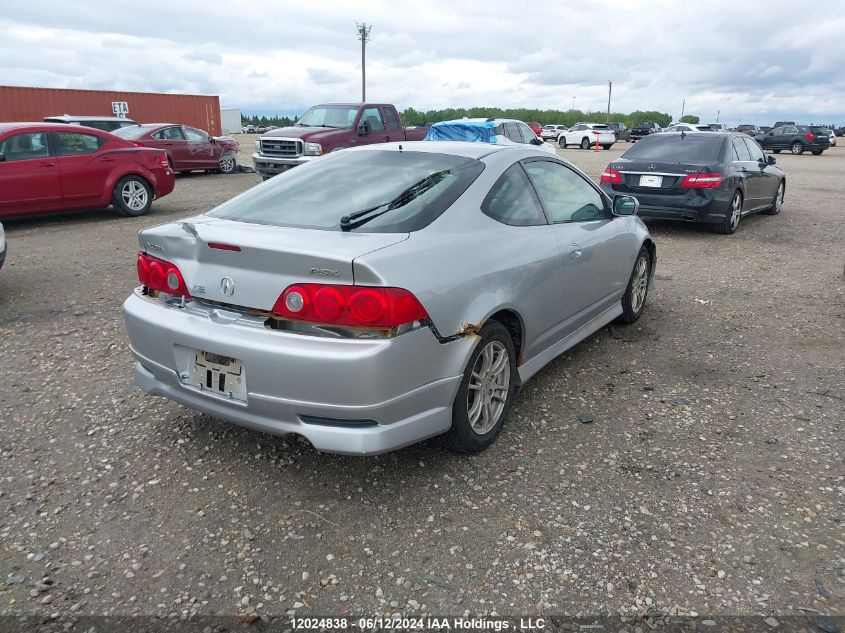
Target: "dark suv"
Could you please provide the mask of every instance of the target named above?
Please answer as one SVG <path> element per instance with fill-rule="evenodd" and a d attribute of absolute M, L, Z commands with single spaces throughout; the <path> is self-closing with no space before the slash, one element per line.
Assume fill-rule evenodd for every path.
<path fill-rule="evenodd" d="M 661 130 L 660 126 L 654 122 L 643 122 L 633 127 L 630 134 L 630 140 L 633 142 L 651 134 L 660 132 Z"/>
<path fill-rule="evenodd" d="M 830 147 L 830 140 L 828 130 L 820 126 L 794 125 L 784 125 L 773 129 L 764 135 L 759 135 L 755 137 L 763 148 L 778 153 L 782 150 L 789 150 L 794 154 L 799 155 L 806 151 L 810 151 L 815 155 L 819 155 Z"/>
<path fill-rule="evenodd" d="M 631 130 L 627 128 L 625 124 L 620 122 L 610 122 L 606 124 L 613 130 L 616 135 L 617 141 L 630 141 Z"/>

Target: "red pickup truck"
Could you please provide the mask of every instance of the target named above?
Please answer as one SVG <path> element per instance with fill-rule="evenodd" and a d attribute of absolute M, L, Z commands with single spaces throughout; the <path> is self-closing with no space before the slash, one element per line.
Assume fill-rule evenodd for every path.
<path fill-rule="evenodd" d="M 395 106 L 389 104 L 367 103 L 349 104 L 323 104 L 312 107 L 291 127 L 273 129 L 262 135 L 256 142 L 256 150 L 252 157 L 255 167 L 264 180 L 329 152 L 359 145 L 400 141 L 420 141 L 426 136 L 427 129 L 423 127 L 404 128 Z"/>

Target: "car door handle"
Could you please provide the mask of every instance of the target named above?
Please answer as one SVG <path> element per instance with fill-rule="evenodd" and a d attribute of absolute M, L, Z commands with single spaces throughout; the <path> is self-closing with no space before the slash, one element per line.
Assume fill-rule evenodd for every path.
<path fill-rule="evenodd" d="M 114 162 L 115 158 L 106 156 L 101 158 L 101 162 Z"/>
<path fill-rule="evenodd" d="M 581 257 L 582 253 L 581 247 L 577 244 L 569 244 L 569 257 L 574 259 Z"/>
<path fill-rule="evenodd" d="M 39 163 L 39 166 L 50 167 L 55 166 L 55 162 L 49 161 L 43 161 Z"/>

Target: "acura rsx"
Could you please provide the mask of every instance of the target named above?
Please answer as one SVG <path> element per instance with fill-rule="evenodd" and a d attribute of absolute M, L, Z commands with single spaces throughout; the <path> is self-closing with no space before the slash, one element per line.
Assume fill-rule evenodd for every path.
<path fill-rule="evenodd" d="M 478 452 L 489 446 L 500 432 L 518 387 L 558 355 L 612 321 L 634 322 L 642 314 L 655 268 L 655 247 L 644 224 L 636 216 L 638 201 L 626 195 L 612 199 L 567 162 L 534 147 L 455 142 L 406 142 L 361 147 L 329 154 L 253 188 L 206 213 L 141 231 L 137 266 L 140 284 L 123 305 L 135 363 L 135 380 L 142 389 L 234 423 L 276 434 L 300 434 L 321 451 L 355 454 L 381 453 L 438 435 L 455 451 Z"/>

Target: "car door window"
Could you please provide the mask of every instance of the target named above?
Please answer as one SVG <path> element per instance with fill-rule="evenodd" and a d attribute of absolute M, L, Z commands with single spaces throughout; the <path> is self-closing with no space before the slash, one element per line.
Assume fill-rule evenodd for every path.
<path fill-rule="evenodd" d="M 755 140 L 751 138 L 746 138 L 748 139 L 743 139 L 746 145 L 750 155 L 750 159 L 753 161 L 765 161 L 766 159 L 761 147 L 759 145 Z"/>
<path fill-rule="evenodd" d="M 533 189 L 521 165 L 517 163 L 508 169 L 500 178 L 486 197 L 482 204 L 482 212 L 497 221 L 512 226 L 528 226 L 546 224 L 546 221 Z"/>
<path fill-rule="evenodd" d="M 508 122 L 504 124 L 505 136 L 512 141 L 519 143 L 522 143 L 522 137 L 515 123 Z"/>
<path fill-rule="evenodd" d="M 363 111 L 360 122 L 368 124 L 370 132 L 379 131 L 384 131 L 384 123 L 378 108 L 375 107 L 371 108 L 367 108 Z"/>
<path fill-rule="evenodd" d="M 171 127 L 158 131 L 152 136 L 158 140 L 185 140 L 185 136 L 182 131 L 181 127 Z"/>
<path fill-rule="evenodd" d="M 525 168 L 535 186 L 541 202 L 551 222 L 556 223 L 601 219 L 611 217 L 602 195 L 583 177 L 560 163 L 541 160 L 528 162 Z"/>
<path fill-rule="evenodd" d="M 105 139 L 91 134 L 57 132 L 56 136 L 58 143 L 58 155 L 63 156 L 82 155 L 94 153 L 105 143 Z"/>
<path fill-rule="evenodd" d="M 194 128 L 188 127 L 184 127 L 184 133 L 189 141 L 193 141 L 208 142 L 209 137 L 206 133 L 200 130 Z"/>
<path fill-rule="evenodd" d="M 46 132 L 36 132 L 13 135 L 7 138 L 0 145 L 0 156 L 5 162 L 33 159 L 44 158 L 49 156 L 49 152 Z"/>
<path fill-rule="evenodd" d="M 522 139 L 524 143 L 529 143 L 537 136 L 527 125 L 522 123 L 518 123 L 517 126 L 521 133 Z"/>
<path fill-rule="evenodd" d="M 738 138 L 734 138 L 732 143 L 733 149 L 734 161 L 751 161 L 751 156 L 747 147 L 742 139 Z"/>
<path fill-rule="evenodd" d="M 798 132 L 797 127 L 792 126 L 788 126 L 784 128 L 782 133 L 785 134 L 791 135 L 799 133 Z"/>
<path fill-rule="evenodd" d="M 391 130 L 399 130 L 401 127 L 397 116 L 394 110 L 390 107 L 385 107 L 384 109 L 385 117 L 387 121 L 388 128 Z"/>

